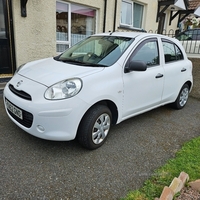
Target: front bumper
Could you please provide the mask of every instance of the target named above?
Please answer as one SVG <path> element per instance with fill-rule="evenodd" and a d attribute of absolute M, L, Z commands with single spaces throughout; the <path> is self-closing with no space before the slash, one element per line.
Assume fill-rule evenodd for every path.
<path fill-rule="evenodd" d="M 44 93 L 47 87 L 31 80 L 25 78 L 19 75 L 15 75 L 11 80 L 6 86 L 4 90 L 4 102 L 7 113 L 11 120 L 22 129 L 30 134 L 43 139 L 51 140 L 64 141 L 73 140 L 76 136 L 77 130 L 80 122 L 84 114 L 89 106 L 82 100 L 76 97 L 76 96 L 68 99 L 62 100 L 46 100 L 44 97 Z M 29 116 L 32 115 L 32 119 L 31 125 L 28 126 L 23 124 L 21 120 L 15 115 L 8 110 L 6 106 L 6 99 L 13 105 L 17 108 L 22 111 L 23 115 L 23 120 L 26 120 L 26 114 L 29 113 Z M 32 100 L 27 100 L 20 97 L 13 93 L 9 88 L 9 84 L 12 84 L 17 90 L 24 91 L 30 95 Z M 20 79 L 23 83 L 18 89 L 16 86 Z"/>

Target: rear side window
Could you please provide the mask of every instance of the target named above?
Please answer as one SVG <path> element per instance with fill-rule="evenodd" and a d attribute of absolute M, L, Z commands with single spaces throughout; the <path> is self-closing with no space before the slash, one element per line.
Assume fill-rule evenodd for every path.
<path fill-rule="evenodd" d="M 179 47 L 175 44 L 171 42 L 166 40 L 162 40 L 163 47 L 165 60 L 165 63 L 172 62 L 176 61 L 183 60 L 183 54 Z"/>

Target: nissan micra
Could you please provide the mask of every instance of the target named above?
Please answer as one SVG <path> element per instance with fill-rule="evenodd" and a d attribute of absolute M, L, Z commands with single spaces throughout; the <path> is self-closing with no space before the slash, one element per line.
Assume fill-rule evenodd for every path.
<path fill-rule="evenodd" d="M 82 146 L 89 149 L 95 149 L 101 146 L 105 142 L 112 124 L 117 124 L 129 118 L 166 104 L 171 104 L 177 109 L 183 108 L 186 104 L 193 84 L 192 69 L 192 64 L 178 40 L 161 35 L 136 32 L 113 32 L 93 35 L 83 40 L 56 57 L 39 60 L 27 63 L 17 68 L 16 72 L 12 78 L 7 84 L 4 90 L 4 100 L 6 112 L 13 122 L 25 131 L 35 136 L 43 139 L 59 141 L 68 141 L 77 138 Z"/>

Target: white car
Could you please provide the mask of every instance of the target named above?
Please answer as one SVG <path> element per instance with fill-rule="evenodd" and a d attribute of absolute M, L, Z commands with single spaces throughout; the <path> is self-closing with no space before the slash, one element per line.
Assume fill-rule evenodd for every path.
<path fill-rule="evenodd" d="M 6 110 L 8 115 L 12 121 L 25 131 L 37 137 L 49 140 L 64 141 L 72 140 L 77 138 L 81 145 L 89 149 L 95 149 L 101 146 L 105 142 L 112 124 L 117 124 L 129 118 L 166 104 L 172 103 L 175 108 L 180 109 L 185 106 L 193 84 L 192 69 L 192 62 L 188 60 L 185 52 L 182 46 L 178 40 L 161 35 L 136 32 L 116 32 L 110 33 L 98 34 L 91 36 L 72 47 L 57 57 L 33 61 L 19 67 L 13 77 L 7 84 L 4 90 L 4 101 Z"/>

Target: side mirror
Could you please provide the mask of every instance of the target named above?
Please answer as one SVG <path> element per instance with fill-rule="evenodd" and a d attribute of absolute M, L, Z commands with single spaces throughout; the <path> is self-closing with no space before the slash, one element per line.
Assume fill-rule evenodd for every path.
<path fill-rule="evenodd" d="M 125 73 L 127 73 L 133 71 L 146 71 L 147 69 L 147 64 L 145 62 L 141 61 L 132 61 L 128 63 L 127 64 L 125 67 Z"/>

